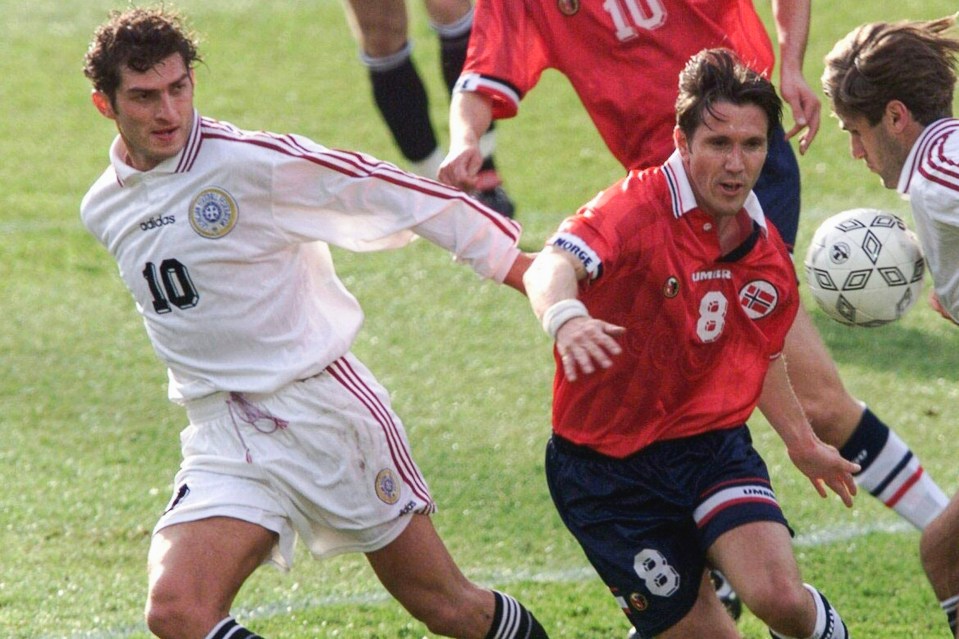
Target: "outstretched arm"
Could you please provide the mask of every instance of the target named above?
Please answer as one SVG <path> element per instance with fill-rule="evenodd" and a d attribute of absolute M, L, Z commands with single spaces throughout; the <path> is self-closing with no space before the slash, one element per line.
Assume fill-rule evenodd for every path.
<path fill-rule="evenodd" d="M 822 497 L 828 496 L 824 484 L 838 494 L 847 507 L 852 507 L 852 499 L 856 492 L 856 486 L 851 474 L 860 471 L 859 465 L 843 459 L 835 448 L 822 442 L 815 434 L 804 414 L 788 380 L 784 358 L 780 357 L 772 362 L 767 373 L 758 407 L 785 443 L 789 456 L 794 464 L 811 482 Z"/>
<path fill-rule="evenodd" d="M 811 0 L 771 0 L 779 47 L 780 83 L 780 92 L 783 99 L 790 107 L 795 124 L 787 133 L 788 140 L 806 129 L 799 141 L 799 152 L 804 155 L 818 133 L 820 122 L 821 103 L 818 97 L 805 80 L 802 69 L 808 38 L 810 24 Z"/>
<path fill-rule="evenodd" d="M 570 381 L 575 381 L 580 373 L 589 375 L 598 369 L 612 366 L 612 358 L 622 351 L 616 339 L 625 332 L 624 328 L 589 316 L 585 306 L 577 299 L 578 281 L 586 276 L 585 270 L 580 262 L 567 252 L 547 246 L 535 259 L 524 277 L 526 291 L 535 315 L 543 324 L 545 330 L 554 338 L 563 366 L 566 378 Z"/>
<path fill-rule="evenodd" d="M 451 101 L 449 121 L 450 129 L 450 150 L 440 167 L 437 178 L 442 182 L 469 191 L 475 186 L 475 180 L 483 161 L 480 145 L 480 138 L 488 129 L 492 120 L 492 104 L 488 97 L 477 92 L 467 91 L 459 91 L 454 93 Z"/>

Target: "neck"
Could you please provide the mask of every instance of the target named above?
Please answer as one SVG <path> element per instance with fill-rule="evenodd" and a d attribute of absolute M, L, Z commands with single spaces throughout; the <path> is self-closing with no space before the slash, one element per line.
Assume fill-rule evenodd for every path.
<path fill-rule="evenodd" d="M 751 228 L 748 216 L 740 212 L 732 216 L 721 216 L 715 218 L 720 249 L 722 254 L 728 253 L 740 245 L 748 234 Z"/>

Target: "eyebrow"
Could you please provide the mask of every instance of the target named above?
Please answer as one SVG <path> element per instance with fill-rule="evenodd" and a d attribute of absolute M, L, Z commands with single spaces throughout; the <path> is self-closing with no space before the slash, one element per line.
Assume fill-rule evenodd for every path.
<path fill-rule="evenodd" d="M 133 86 L 128 87 L 123 90 L 124 92 L 147 93 L 152 93 L 160 90 L 163 88 L 182 83 L 186 80 L 189 80 L 190 71 L 188 70 L 181 76 L 162 87 L 155 88 L 155 87 L 148 88 Z"/>

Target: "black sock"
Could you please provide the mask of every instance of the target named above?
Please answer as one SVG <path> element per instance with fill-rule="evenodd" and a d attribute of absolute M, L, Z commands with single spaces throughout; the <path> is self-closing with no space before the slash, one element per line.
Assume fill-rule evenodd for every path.
<path fill-rule="evenodd" d="M 410 57 L 407 55 L 397 64 L 379 67 L 371 67 L 369 73 L 375 102 L 404 157 L 413 162 L 424 160 L 437 148 L 438 144 L 429 114 L 428 98 L 425 87 Z"/>
<path fill-rule="evenodd" d="M 493 590 L 495 601 L 494 619 L 485 639 L 548 639 L 548 635 L 535 617 L 520 603 L 508 595 Z"/>
<path fill-rule="evenodd" d="M 241 626 L 231 617 L 227 617 L 214 627 L 207 636 L 206 639 L 263 639 L 263 638 L 249 630 Z"/>

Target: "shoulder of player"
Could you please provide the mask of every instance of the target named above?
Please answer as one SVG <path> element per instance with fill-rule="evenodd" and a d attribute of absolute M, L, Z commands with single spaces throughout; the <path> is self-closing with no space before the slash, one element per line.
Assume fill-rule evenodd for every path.
<path fill-rule="evenodd" d="M 939 120 L 925 129 L 917 142 L 919 146 L 917 152 L 920 172 L 931 170 L 937 172 L 942 171 L 952 175 L 959 175 L 959 119 L 949 119 Z"/>

